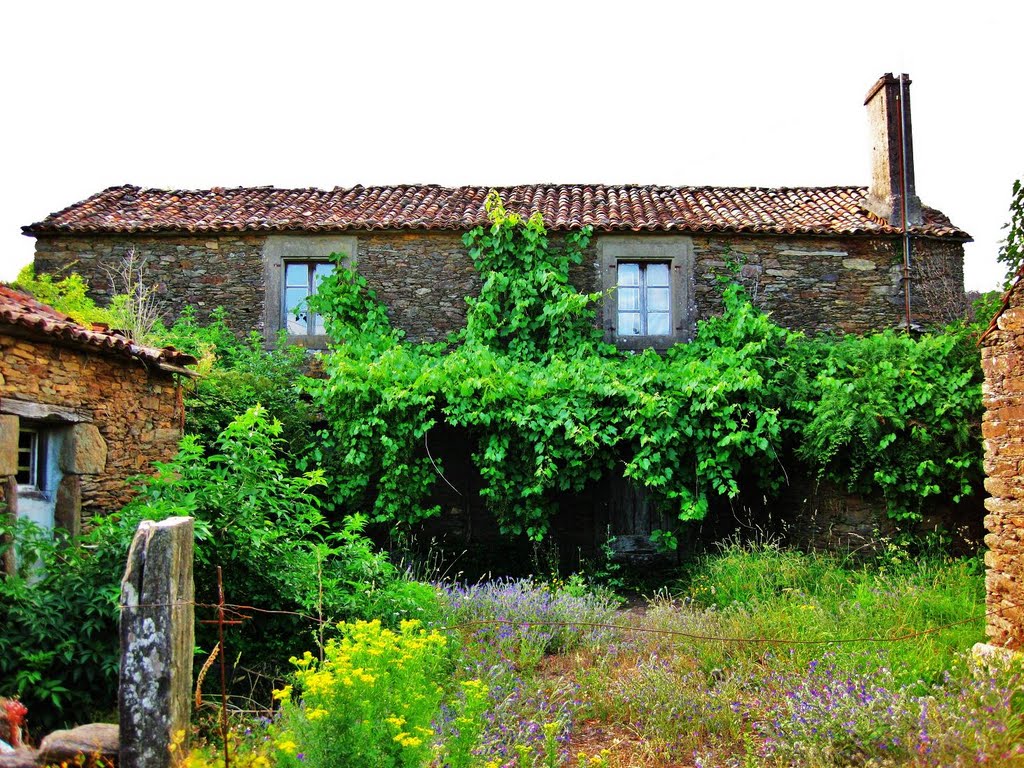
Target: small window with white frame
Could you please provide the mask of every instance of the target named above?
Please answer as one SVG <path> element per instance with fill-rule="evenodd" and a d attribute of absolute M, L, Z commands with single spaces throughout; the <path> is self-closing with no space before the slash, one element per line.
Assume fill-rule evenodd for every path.
<path fill-rule="evenodd" d="M 37 429 L 29 427 L 19 429 L 19 438 L 17 456 L 17 470 L 16 481 L 19 491 L 45 491 L 46 465 L 46 444 L 45 435 Z"/>
<path fill-rule="evenodd" d="M 281 322 L 290 336 L 319 336 L 325 333 L 323 318 L 309 309 L 308 303 L 309 297 L 315 294 L 323 278 L 333 273 L 335 264 L 323 261 L 286 261 L 284 265 L 283 307 L 284 315 Z"/>

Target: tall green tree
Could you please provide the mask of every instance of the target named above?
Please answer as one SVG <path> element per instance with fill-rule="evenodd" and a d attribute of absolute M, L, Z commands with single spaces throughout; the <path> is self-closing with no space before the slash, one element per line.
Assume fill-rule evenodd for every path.
<path fill-rule="evenodd" d="M 1004 227 L 1007 231 L 1007 235 L 1001 247 L 997 257 L 998 261 L 1006 265 L 1007 269 L 1004 281 L 1006 289 L 1010 287 L 1024 263 L 1024 179 L 1019 179 L 1014 182 L 1010 207 L 1010 219 Z"/>

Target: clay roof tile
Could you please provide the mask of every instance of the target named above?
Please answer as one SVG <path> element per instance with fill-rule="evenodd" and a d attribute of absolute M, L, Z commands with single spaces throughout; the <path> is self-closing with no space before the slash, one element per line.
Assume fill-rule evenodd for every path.
<path fill-rule="evenodd" d="M 0 284 L 0 325 L 13 326 L 40 337 L 95 349 L 104 353 L 133 357 L 147 363 L 172 365 L 177 368 L 196 363 L 196 359 L 192 356 L 176 350 L 172 347 L 159 348 L 140 345 L 118 332 L 109 330 L 102 326 L 87 327 L 49 306 L 39 302 L 31 296 Z"/>
<path fill-rule="evenodd" d="M 461 230 L 486 223 L 485 202 L 490 187 L 391 186 L 320 189 L 279 189 L 268 187 L 192 190 L 143 189 L 133 186 L 111 187 L 22 229 L 27 235 L 50 234 L 271 231 L 333 231 L 389 229 Z M 522 185 L 498 188 L 508 209 L 526 215 L 539 210 L 548 228 L 556 231 L 590 225 L 599 231 L 627 230 L 841 235 L 864 234 L 896 235 L 900 230 L 868 212 L 864 205 L 867 189 L 862 187 L 761 188 L 757 187 L 666 187 L 627 185 Z M 970 238 L 939 211 L 925 207 L 923 224 L 911 230 L 916 235 L 966 240 Z"/>

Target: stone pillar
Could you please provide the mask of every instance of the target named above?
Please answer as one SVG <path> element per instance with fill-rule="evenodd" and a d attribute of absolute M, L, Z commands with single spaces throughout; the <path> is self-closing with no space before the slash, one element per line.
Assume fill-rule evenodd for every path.
<path fill-rule="evenodd" d="M 108 447 L 98 428 L 93 423 L 75 423 L 65 433 L 59 456 L 59 467 L 63 477 L 56 491 L 54 510 L 55 527 L 64 529 L 73 539 L 81 534 L 82 477 L 96 477 L 104 472 L 107 459 Z"/>
<path fill-rule="evenodd" d="M 121 748 L 119 765 L 123 768 L 170 768 L 179 764 L 186 753 L 190 714 L 194 641 L 193 519 L 175 516 L 161 522 L 141 521 L 132 544 L 121 588 L 121 661 L 119 699 Z M 170 749 L 172 742 L 180 745 L 173 753 Z"/>
<path fill-rule="evenodd" d="M 0 415 L 0 515 L 6 516 L 11 523 L 15 522 L 17 515 L 17 504 L 16 485 L 18 440 L 20 419 L 15 415 Z M 16 569 L 16 557 L 13 545 L 6 537 L 0 537 L 0 578 L 6 573 L 14 573 Z"/>

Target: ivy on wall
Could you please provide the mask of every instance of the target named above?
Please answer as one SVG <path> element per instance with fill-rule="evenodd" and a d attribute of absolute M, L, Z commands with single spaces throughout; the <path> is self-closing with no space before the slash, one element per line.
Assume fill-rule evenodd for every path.
<path fill-rule="evenodd" d="M 334 506 L 345 511 L 367 511 L 375 521 L 395 525 L 412 523 L 439 513 L 430 496 L 444 468 L 428 451 L 430 430 L 442 422 L 461 431 L 473 446 L 472 459 L 482 479 L 481 493 L 505 533 L 543 539 L 560 493 L 578 491 L 612 471 L 644 487 L 654 502 L 680 520 L 703 519 L 718 501 L 738 496 L 742 483 L 770 498 L 785 485 L 788 466 L 819 474 L 859 491 L 883 494 L 893 518 L 918 518 L 925 496 L 965 494 L 980 475 L 980 377 L 977 355 L 965 330 L 916 339 L 889 333 L 822 342 L 785 330 L 752 305 L 741 286 L 723 282 L 723 313 L 699 324 L 694 341 L 659 353 L 625 354 L 602 342 L 594 314 L 601 294 L 580 294 L 568 283 L 569 268 L 579 262 L 592 233 L 587 229 L 568 234 L 561 249 L 552 246 L 538 214 L 526 219 L 507 211 L 493 192 L 487 205 L 491 223 L 463 237 L 484 284 L 479 295 L 468 299 L 467 326 L 444 344 L 413 344 L 389 323 L 387 313 L 359 275 L 341 268 L 325 280 L 310 304 L 324 317 L 332 348 L 323 358 L 324 378 L 306 380 L 304 386 L 325 419 L 307 461 L 325 470 Z M 672 532 L 664 531 L 660 541 L 672 547 Z"/>

